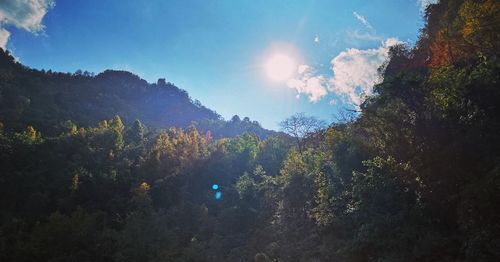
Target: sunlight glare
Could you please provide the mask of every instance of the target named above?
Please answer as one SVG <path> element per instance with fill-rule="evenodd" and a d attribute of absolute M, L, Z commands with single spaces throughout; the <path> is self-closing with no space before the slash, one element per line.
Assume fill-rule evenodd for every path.
<path fill-rule="evenodd" d="M 296 62 L 288 55 L 280 53 L 276 53 L 270 57 L 267 61 L 265 65 L 265 70 L 269 78 L 274 81 L 279 82 L 284 82 L 292 77 L 296 70 Z"/>

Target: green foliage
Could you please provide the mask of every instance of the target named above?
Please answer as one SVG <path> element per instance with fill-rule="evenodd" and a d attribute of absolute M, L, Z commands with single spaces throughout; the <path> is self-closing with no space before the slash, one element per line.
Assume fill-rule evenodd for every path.
<path fill-rule="evenodd" d="M 140 103 L 138 108 L 150 113 L 130 112 L 124 101 L 137 105 L 134 99 L 138 94 L 153 107 L 161 105 L 156 95 L 181 97 L 183 102 L 171 100 L 184 116 L 207 111 L 198 103 L 192 103 L 198 109 L 189 111 L 189 96 L 163 80 L 151 85 L 126 72 L 106 72 L 97 76 L 53 74 L 49 75 L 22 67 L 5 53 L 0 53 L 0 120 L 0 261 L 495 261 L 499 260 L 500 213 L 497 208 L 500 203 L 500 64 L 498 58 L 498 1 L 441 1 L 427 9 L 427 24 L 415 48 L 400 46 L 392 48 L 385 69 L 383 82 L 375 86 L 376 93 L 363 104 L 358 118 L 317 129 L 316 120 L 298 114 L 284 122 L 293 132 L 271 136 L 249 119 L 236 116 L 226 123 L 210 118 L 193 125 L 157 131 L 142 124 L 165 120 L 165 116 Z M 88 116 L 67 114 L 61 108 L 71 105 L 80 109 L 87 103 L 104 113 Z M 60 90 L 60 101 L 54 96 L 56 83 L 78 83 L 80 100 Z M 113 86 L 121 83 L 120 99 L 113 96 Z M 42 89 L 34 88 L 48 79 L 55 82 Z M 103 120 L 95 127 L 87 127 L 99 115 Z M 233 138 L 219 138 L 216 132 L 227 134 Z M 115 114 L 125 109 L 123 119 Z"/>
<path fill-rule="evenodd" d="M 191 99 L 186 91 L 165 80 L 154 83 L 148 83 L 136 75 L 125 71 L 107 70 L 96 75 L 86 72 L 78 71 L 73 74 L 31 69 L 20 64 L 6 51 L 0 48 L 0 119 L 10 131 L 18 132 L 30 125 L 50 136 L 55 136 L 66 130 L 65 123 L 69 120 L 76 125 L 86 127 L 92 126 L 102 119 L 110 119 L 119 113 L 122 123 L 131 124 L 134 120 L 138 119 L 152 129 L 159 129 L 172 127 L 187 128 L 194 123 L 203 134 L 210 130 L 215 138 L 226 137 L 233 137 L 246 132 L 256 134 L 260 137 L 264 138 L 276 132 L 264 129 L 257 121 L 251 121 L 247 118 L 240 122 L 224 121 L 219 114 L 202 105 L 199 101 Z M 117 132 L 120 125 L 115 121 Z"/>
<path fill-rule="evenodd" d="M 244 175 L 239 178 L 235 185 L 235 187 L 239 194 L 241 199 L 251 199 L 255 198 L 256 195 L 255 188 L 256 187 L 255 182 L 248 174 L 249 173 L 245 173 Z"/>
<path fill-rule="evenodd" d="M 265 171 L 269 174 L 278 175 L 283 163 L 287 156 L 289 151 L 293 145 L 289 137 L 280 135 L 281 136 L 270 136 L 265 140 L 260 143 L 259 153 L 257 156 L 257 163 L 262 166 Z"/>
<path fill-rule="evenodd" d="M 141 120 L 136 119 L 133 123 L 131 127 L 127 130 L 125 138 L 132 143 L 139 144 L 144 143 L 146 132 L 144 125 L 139 121 Z"/>
<path fill-rule="evenodd" d="M 30 261 L 34 260 L 51 261 L 109 261 L 111 258 L 111 248 L 114 244 L 109 231 L 105 229 L 105 215 L 100 212 L 89 214 L 84 210 L 78 207 L 74 212 L 67 216 L 57 212 L 52 213 L 45 222 L 36 225 L 28 241 L 22 249 L 29 252 L 21 253 L 18 259 Z"/>
<path fill-rule="evenodd" d="M 17 133 L 15 137 L 17 137 L 15 138 L 21 142 L 21 143 L 30 145 L 31 144 L 38 144 L 43 142 L 40 132 L 36 131 L 32 126 L 28 126 L 25 131 L 21 133 Z"/>

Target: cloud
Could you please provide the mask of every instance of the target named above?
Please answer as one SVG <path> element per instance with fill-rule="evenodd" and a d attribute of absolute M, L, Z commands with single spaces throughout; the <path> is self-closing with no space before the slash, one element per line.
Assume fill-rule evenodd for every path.
<path fill-rule="evenodd" d="M 45 15 L 54 5 L 54 0 L 2 0 L 0 3 L 0 46 L 4 48 L 10 35 L 10 33 L 3 27 L 6 25 L 11 25 L 35 34 L 43 32 L 44 26 L 41 21 Z"/>
<path fill-rule="evenodd" d="M 10 32 L 2 28 L 0 28 L 0 48 L 6 49 L 6 45 L 10 36 Z"/>
<path fill-rule="evenodd" d="M 348 37 L 354 40 L 360 40 L 375 41 L 381 42 L 383 39 L 384 38 L 378 35 L 367 32 L 361 32 L 358 30 L 354 30 L 356 31 L 348 31 L 347 33 Z"/>
<path fill-rule="evenodd" d="M 297 97 L 303 94 L 307 95 L 310 102 L 316 102 L 329 94 L 336 95 L 335 99 L 328 102 L 333 105 L 341 101 L 352 104 L 357 108 L 368 96 L 373 95 L 373 86 L 382 80 L 378 70 L 388 58 L 390 47 L 395 45 L 405 43 L 395 38 L 387 38 L 378 48 L 366 49 L 349 48 L 341 52 L 331 60 L 331 68 L 332 76 L 328 76 L 324 74 L 317 74 L 314 68 L 308 65 L 299 65 L 296 77 L 291 79 L 287 82 L 287 86 L 296 90 L 298 94 Z"/>
<path fill-rule="evenodd" d="M 373 30 L 373 27 L 371 25 L 364 16 L 361 15 L 356 12 L 353 12 L 353 14 L 357 20 L 358 20 L 367 28 L 371 30 Z"/>
<path fill-rule="evenodd" d="M 438 1 L 439 0 L 417 0 L 418 5 L 419 3 L 420 9 L 423 13 L 426 9 L 428 5 L 432 4 L 436 4 Z"/>
<path fill-rule="evenodd" d="M 306 73 L 306 71 L 309 71 L 310 70 L 310 66 L 306 65 L 302 64 L 304 65 L 299 65 L 298 69 L 297 71 L 299 75 L 302 75 Z"/>
<path fill-rule="evenodd" d="M 353 104 L 359 106 L 364 100 L 368 96 L 373 94 L 373 86 L 381 80 L 379 76 L 378 69 L 388 58 L 389 46 L 404 43 L 395 38 L 389 38 L 378 48 L 361 50 L 354 48 L 350 48 L 342 52 L 331 60 L 332 68 L 334 75 L 329 81 L 329 90 Z"/>
<path fill-rule="evenodd" d="M 324 75 L 316 75 L 314 71 L 310 66 L 306 65 L 299 65 L 297 72 L 297 77 L 291 79 L 287 82 L 287 86 L 296 90 L 298 94 L 297 97 L 301 94 L 307 94 L 310 102 L 316 102 L 328 94 L 327 85 L 327 81 Z"/>

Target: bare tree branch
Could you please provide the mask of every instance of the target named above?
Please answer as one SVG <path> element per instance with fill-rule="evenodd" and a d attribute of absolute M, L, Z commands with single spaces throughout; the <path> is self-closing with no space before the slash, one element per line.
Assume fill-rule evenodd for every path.
<path fill-rule="evenodd" d="M 298 113 L 291 116 L 281 122 L 280 123 L 281 130 L 295 138 L 298 147 L 299 153 L 302 153 L 304 149 L 304 139 L 312 135 L 325 127 L 326 123 L 323 121 L 311 116 L 307 116 L 303 113 Z"/>

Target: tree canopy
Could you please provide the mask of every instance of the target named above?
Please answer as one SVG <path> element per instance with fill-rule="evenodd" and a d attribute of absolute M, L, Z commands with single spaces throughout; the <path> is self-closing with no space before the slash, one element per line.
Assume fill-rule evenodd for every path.
<path fill-rule="evenodd" d="M 422 35 L 414 47 L 400 45 L 391 48 L 381 83 L 374 87 L 375 93 L 361 105 L 359 115 L 346 121 L 327 125 L 303 114 L 293 115 L 281 123 L 285 133 L 258 133 L 260 125 L 235 115 L 229 122 L 218 122 L 215 113 L 196 104 L 198 111 L 189 106 L 180 111 L 185 116 L 195 112 L 212 116 L 195 125 L 158 129 L 149 113 L 133 114 L 123 104 L 134 103 L 137 94 L 154 106 L 164 103 L 154 97 L 175 93 L 170 105 L 189 102 L 189 97 L 165 81 L 149 84 L 127 72 L 105 72 L 100 75 L 44 73 L 26 68 L 4 53 L 0 53 L 0 244 L 0 261 L 500 261 L 500 111 L 499 1 L 443 0 L 428 7 Z M 90 116 L 92 109 L 106 112 Z M 70 91 L 78 92 L 78 96 L 69 95 Z"/>

